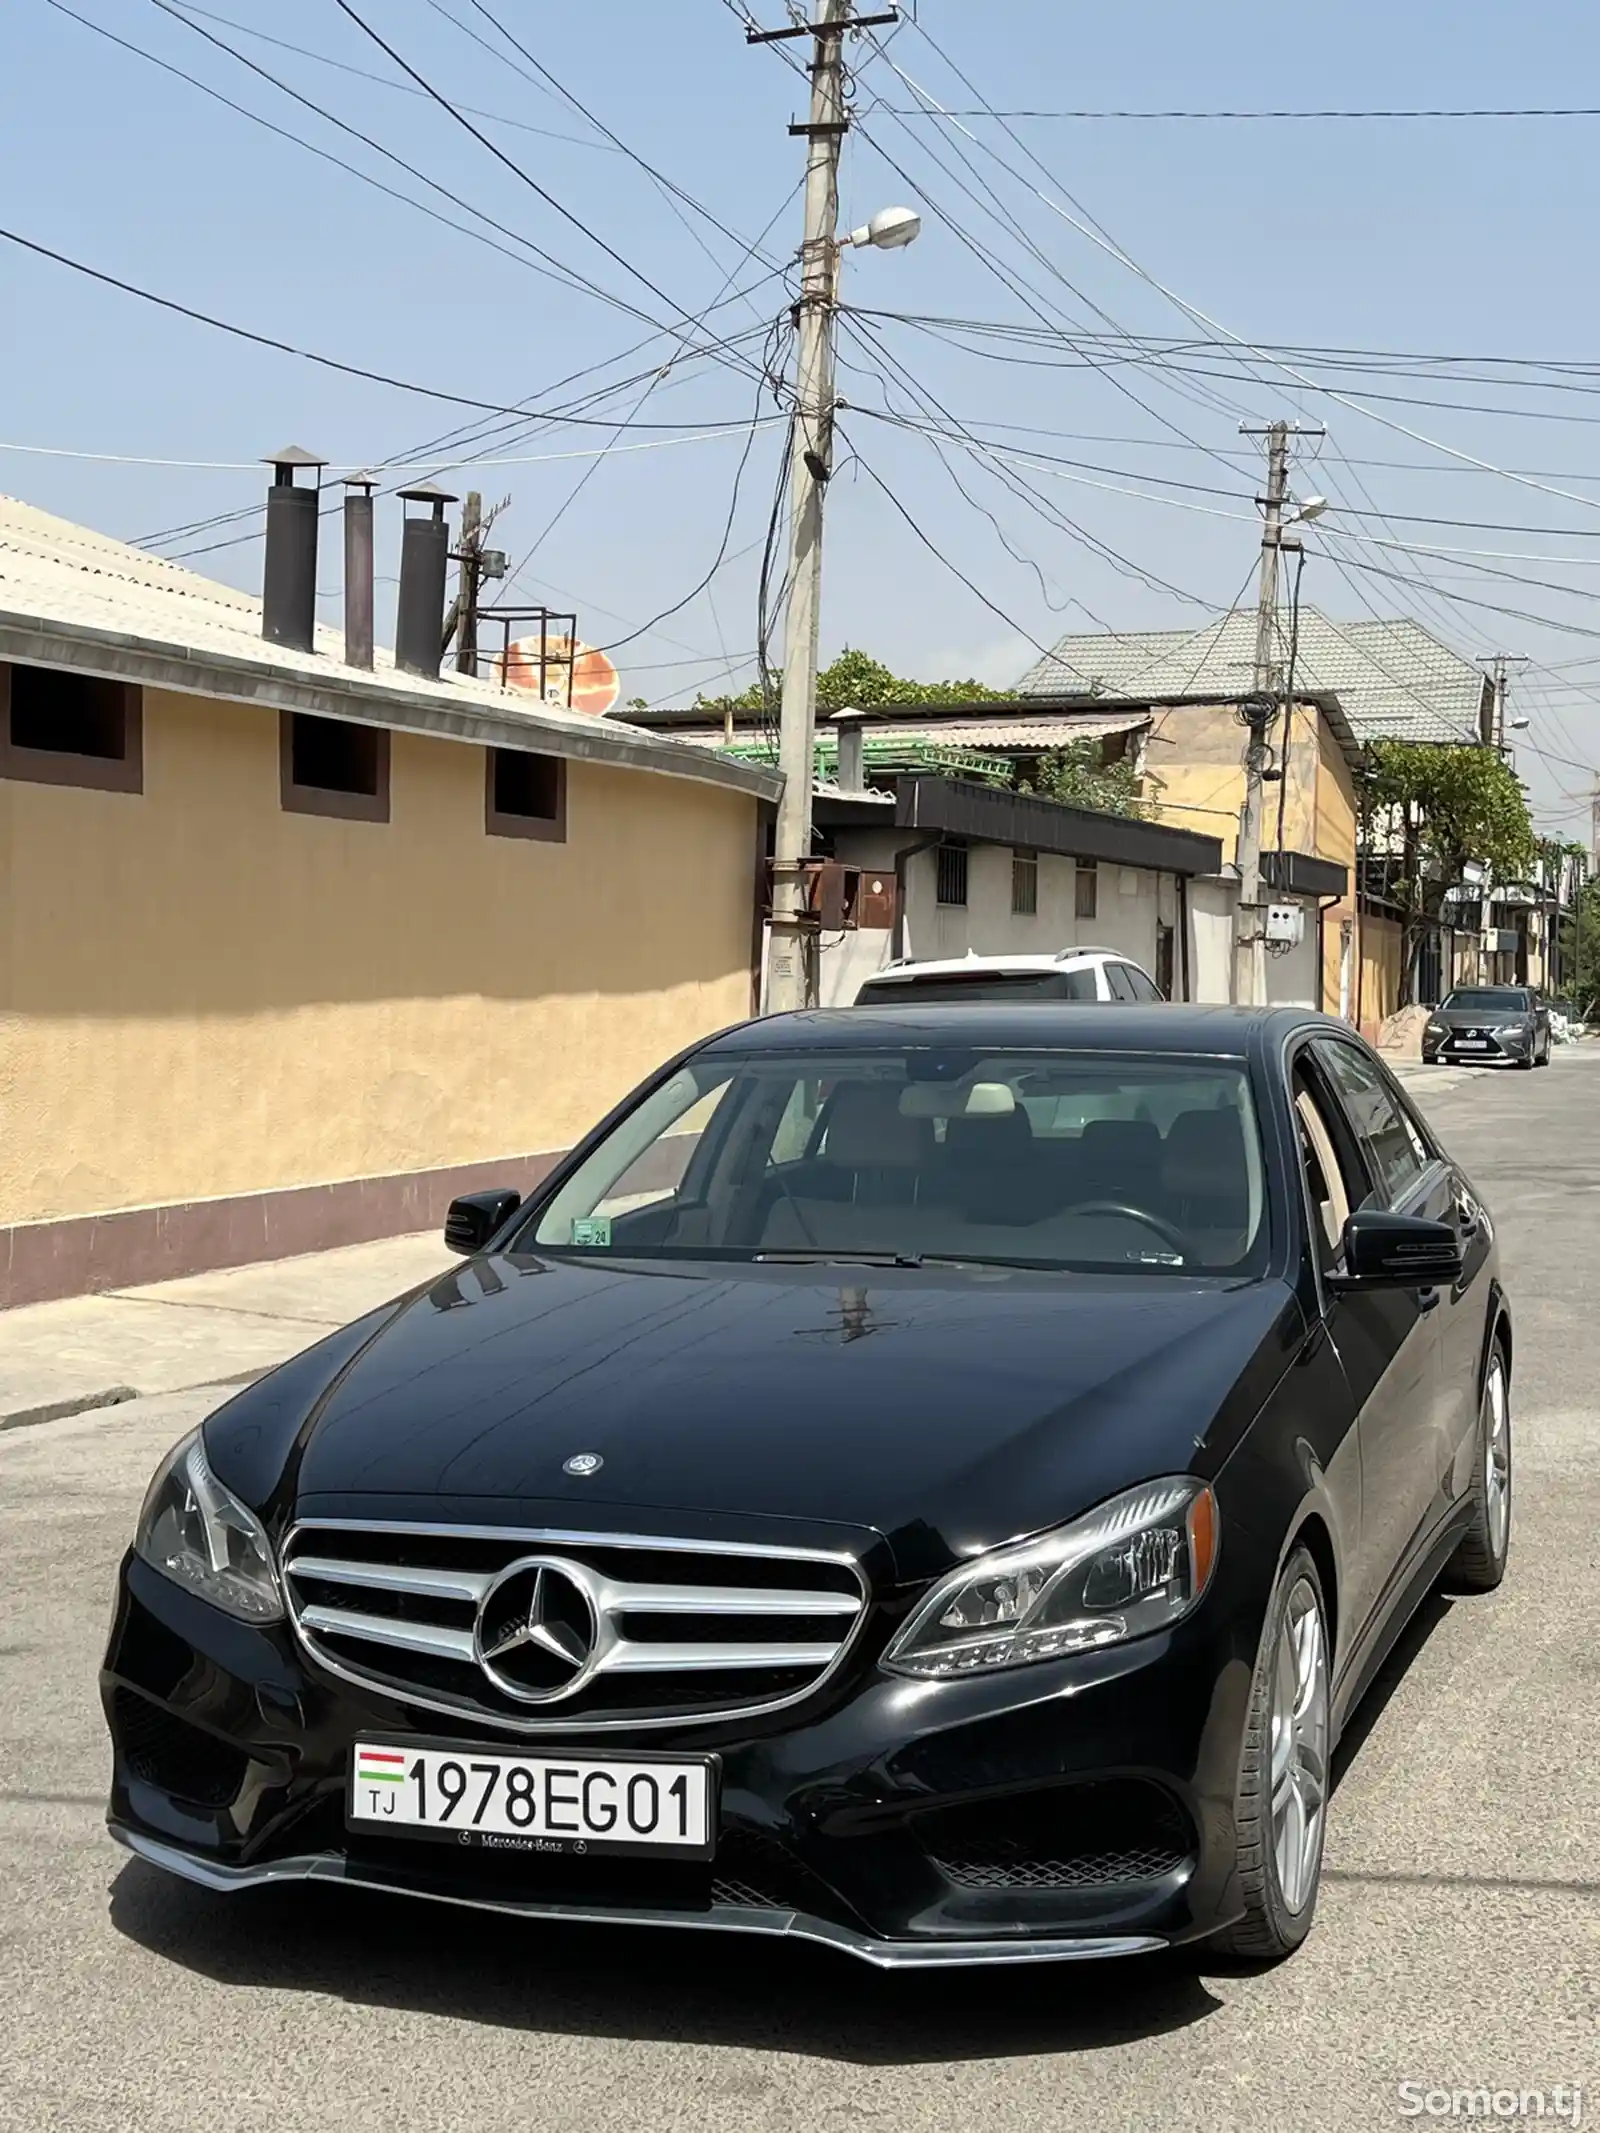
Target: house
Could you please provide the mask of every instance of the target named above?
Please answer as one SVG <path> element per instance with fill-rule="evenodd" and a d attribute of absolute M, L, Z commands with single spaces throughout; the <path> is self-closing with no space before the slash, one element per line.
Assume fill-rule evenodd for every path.
<path fill-rule="evenodd" d="M 1220 867 L 1220 842 L 1206 831 L 1074 807 L 1018 790 L 1044 756 L 1072 739 L 1135 755 L 1150 722 L 1147 713 L 1021 714 L 1013 702 L 901 706 L 821 717 L 817 735 L 812 904 L 817 919 L 818 995 L 825 1006 L 850 1002 L 864 979 L 895 958 L 1053 952 L 1081 945 L 1113 947 L 1142 965 L 1173 998 L 1197 998 L 1194 884 Z M 774 742 L 758 713 L 721 714 L 691 707 L 635 714 L 643 725 L 729 759 L 771 762 Z"/>
<path fill-rule="evenodd" d="M 1344 624 L 1304 607 L 1293 648 L 1294 709 L 1285 777 L 1268 786 L 1263 871 L 1267 885 L 1322 883 L 1320 986 L 1311 1001 L 1373 1033 L 1399 1000 L 1402 915 L 1384 892 L 1383 874 L 1360 844 L 1359 776 L 1364 748 L 1379 739 L 1470 746 L 1492 738 L 1493 685 L 1483 671 L 1408 618 Z M 1207 825 L 1223 838 L 1226 862 L 1232 864 L 1243 786 L 1242 737 L 1229 714 L 1253 690 L 1256 614 L 1233 611 L 1199 630 L 1066 636 L 1022 678 L 1019 692 L 1033 704 L 1146 705 L 1153 715 L 1146 752 L 1148 788 L 1159 819 Z M 1469 957 L 1469 944 L 1446 931 L 1424 947 L 1435 999 Z M 1279 658 L 1287 672 L 1290 649 L 1280 624 Z M 1284 978 L 1268 967 L 1274 998 Z M 1332 867 L 1343 871 L 1335 896 Z"/>
<path fill-rule="evenodd" d="M 268 508 L 267 603 L 14 500 L 0 502 L 0 1302 L 16 1303 L 433 1226 L 455 1192 L 498 1180 L 526 1186 L 642 1076 L 686 1043 L 751 1012 L 759 944 L 754 903 L 762 820 L 780 786 L 769 771 L 438 669 L 446 534 L 441 511 L 407 524 L 399 617 L 415 670 L 350 660 L 341 634 L 313 625 L 314 557 L 281 542 L 288 515 Z"/>

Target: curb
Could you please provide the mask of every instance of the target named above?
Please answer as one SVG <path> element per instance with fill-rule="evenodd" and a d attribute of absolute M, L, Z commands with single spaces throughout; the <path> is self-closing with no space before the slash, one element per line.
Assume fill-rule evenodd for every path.
<path fill-rule="evenodd" d="M 48 1423 L 103 1408 L 136 1400 L 141 1397 L 136 1389 L 124 1384 L 75 1397 L 0 1414 L 0 1432 Z"/>

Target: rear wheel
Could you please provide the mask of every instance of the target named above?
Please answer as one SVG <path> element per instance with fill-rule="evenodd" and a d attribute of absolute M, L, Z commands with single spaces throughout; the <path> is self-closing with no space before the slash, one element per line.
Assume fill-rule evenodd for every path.
<path fill-rule="evenodd" d="M 1512 1453 L 1509 1376 L 1504 1349 L 1497 1338 L 1489 1358 L 1480 1408 L 1479 1440 L 1470 1495 L 1471 1523 L 1446 1571 L 1446 1582 L 1457 1591 L 1477 1594 L 1494 1590 L 1503 1581 L 1509 1552 L 1512 1482 Z"/>
<path fill-rule="evenodd" d="M 1298 1545 L 1287 1561 L 1270 1605 L 1253 1682 L 1235 1803 L 1237 1868 L 1245 1915 L 1216 1938 L 1219 1950 L 1254 1961 L 1276 1961 L 1297 1949 L 1311 1927 L 1321 1875 L 1329 1778 L 1329 1647 L 1325 1603 L 1314 1559 Z"/>

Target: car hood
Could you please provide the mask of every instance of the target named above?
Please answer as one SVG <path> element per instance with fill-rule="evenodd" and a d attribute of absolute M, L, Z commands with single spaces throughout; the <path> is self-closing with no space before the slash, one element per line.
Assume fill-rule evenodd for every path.
<path fill-rule="evenodd" d="M 1515 1024 L 1523 1024 L 1533 1021 L 1532 1011 L 1527 1009 L 1500 1010 L 1484 1008 L 1441 1009 L 1437 1008 L 1430 1012 L 1429 1021 L 1452 1029 L 1488 1029 Z"/>
<path fill-rule="evenodd" d="M 499 1257 L 476 1260 L 288 1365 L 211 1418 L 206 1445 L 219 1477 L 281 1524 L 296 1515 L 615 1526 L 624 1513 L 641 1515 L 640 1530 L 669 1530 L 672 1516 L 874 1529 L 889 1539 L 902 1575 L 916 1575 L 1003 1539 L 1052 1525 L 1155 1473 L 1215 1470 L 1295 1353 L 1304 1327 L 1292 1291 L 1275 1281 L 1231 1286 L 1172 1275 L 1110 1278 L 866 1267 L 662 1266 Z M 565 1471 L 579 1453 L 602 1462 L 586 1475 Z"/>

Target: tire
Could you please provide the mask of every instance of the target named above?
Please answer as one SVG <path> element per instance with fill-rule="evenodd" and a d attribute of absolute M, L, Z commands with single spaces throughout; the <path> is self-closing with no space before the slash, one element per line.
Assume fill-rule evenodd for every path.
<path fill-rule="evenodd" d="M 1490 1353 L 1482 1396 L 1472 1487 L 1469 1493 L 1471 1524 L 1445 1570 L 1444 1583 L 1454 1592 L 1482 1594 L 1495 1590 L 1504 1578 L 1509 1553 L 1512 1500 L 1512 1422 L 1510 1404 L 1510 1374 L 1503 1345 L 1497 1335 Z"/>
<path fill-rule="evenodd" d="M 1329 1716 L 1331 1674 L 1326 1605 L 1316 1564 L 1304 1545 L 1297 1545 L 1286 1562 L 1269 1607 L 1252 1685 L 1235 1800 L 1238 1884 L 1245 1903 L 1245 1915 L 1214 1939 L 1219 1952 L 1255 1963 L 1275 1962 L 1297 1950 L 1311 1928 L 1320 1883 L 1331 1759 Z M 1290 1701 L 1305 1721 L 1299 1730 L 1285 1715 Z M 1294 1837 L 1297 1801 L 1301 1841 Z"/>
<path fill-rule="evenodd" d="M 1515 1062 L 1516 1071 L 1531 1071 L 1538 1062 L 1534 1054 L 1530 1052 L 1529 1056 Z"/>
<path fill-rule="evenodd" d="M 1541 1067 L 1548 1067 L 1551 1062 L 1553 1040 L 1547 1038 L 1543 1051 L 1536 1060 L 1536 1064 Z"/>

